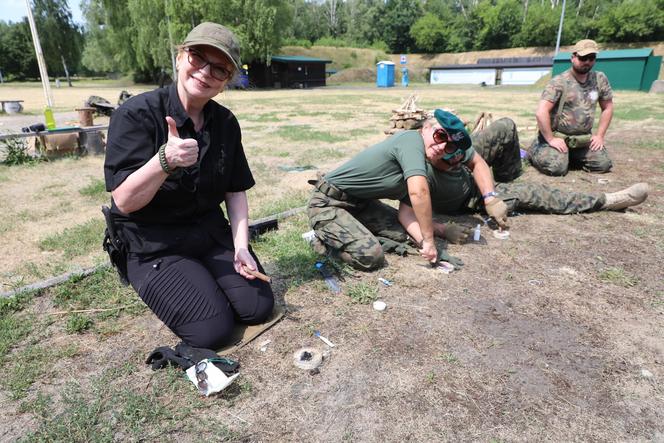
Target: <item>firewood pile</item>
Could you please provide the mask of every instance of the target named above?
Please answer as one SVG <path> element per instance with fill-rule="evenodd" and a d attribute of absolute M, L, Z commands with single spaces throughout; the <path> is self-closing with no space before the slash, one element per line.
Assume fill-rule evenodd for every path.
<path fill-rule="evenodd" d="M 384 132 L 389 135 L 393 134 L 397 132 L 418 127 L 421 121 L 427 118 L 430 115 L 416 105 L 418 98 L 416 94 L 411 94 L 402 104 L 399 108 L 392 111 L 392 115 L 390 119 L 390 125 Z"/>
<path fill-rule="evenodd" d="M 393 110 L 390 120 L 390 126 L 384 130 L 385 134 L 390 135 L 405 130 L 417 128 L 421 125 L 422 120 L 433 117 L 433 111 L 425 111 L 417 106 L 417 102 L 418 98 L 416 94 L 411 94 L 401 105 L 399 108 Z M 446 108 L 442 108 L 442 109 L 457 115 L 454 110 Z"/>

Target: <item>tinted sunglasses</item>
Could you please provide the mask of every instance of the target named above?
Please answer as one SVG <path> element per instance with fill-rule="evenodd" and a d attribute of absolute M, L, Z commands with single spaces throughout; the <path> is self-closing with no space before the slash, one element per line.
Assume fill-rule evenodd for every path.
<path fill-rule="evenodd" d="M 195 373 L 197 381 L 197 386 L 199 390 L 202 394 L 206 393 L 208 388 L 207 379 L 207 375 L 205 371 L 207 367 L 207 361 L 202 361 L 197 363 L 195 367 Z"/>
<path fill-rule="evenodd" d="M 578 60 L 583 62 L 588 61 L 595 61 L 596 59 L 596 54 L 589 54 L 585 56 L 581 56 L 577 55 L 576 56 Z"/>
<path fill-rule="evenodd" d="M 210 67 L 210 75 L 214 78 L 219 81 L 224 81 L 228 79 L 232 76 L 232 72 L 227 69 L 224 66 L 216 64 L 212 64 L 209 60 L 205 59 L 199 52 L 192 48 L 184 48 L 188 55 L 188 61 L 194 68 L 198 69 L 202 69 L 209 65 Z"/>
<path fill-rule="evenodd" d="M 442 160 L 449 161 L 459 156 L 464 154 L 464 150 L 456 146 L 451 140 L 452 140 L 448 133 L 444 129 L 440 128 L 433 131 L 433 138 L 434 142 L 438 144 L 442 143 L 446 143 L 444 150 L 444 155 L 442 156 Z"/>

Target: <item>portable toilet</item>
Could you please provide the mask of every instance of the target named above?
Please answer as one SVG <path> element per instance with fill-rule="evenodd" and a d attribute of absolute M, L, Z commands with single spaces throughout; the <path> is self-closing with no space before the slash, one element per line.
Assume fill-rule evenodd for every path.
<path fill-rule="evenodd" d="M 377 72 L 376 83 L 377 87 L 394 87 L 395 69 L 395 64 L 390 61 L 381 61 L 377 63 Z"/>

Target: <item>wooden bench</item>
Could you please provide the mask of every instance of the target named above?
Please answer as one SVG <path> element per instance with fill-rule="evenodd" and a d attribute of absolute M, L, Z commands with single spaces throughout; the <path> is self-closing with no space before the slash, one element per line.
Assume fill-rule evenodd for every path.
<path fill-rule="evenodd" d="M 0 109 L 4 112 L 11 114 L 15 113 L 19 113 L 24 109 L 22 104 L 25 100 L 0 100 Z"/>

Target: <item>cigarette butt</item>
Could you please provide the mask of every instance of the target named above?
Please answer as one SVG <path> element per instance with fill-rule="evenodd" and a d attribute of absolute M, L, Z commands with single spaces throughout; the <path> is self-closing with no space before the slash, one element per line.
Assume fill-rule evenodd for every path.
<path fill-rule="evenodd" d="M 268 276 L 256 270 L 253 270 L 249 268 L 245 265 L 243 265 L 243 270 L 249 274 L 259 279 L 268 283 L 271 283 L 271 278 Z"/>
<path fill-rule="evenodd" d="M 326 344 L 331 347 L 334 347 L 335 345 L 325 337 L 321 335 L 318 335 L 319 338 Z"/>

